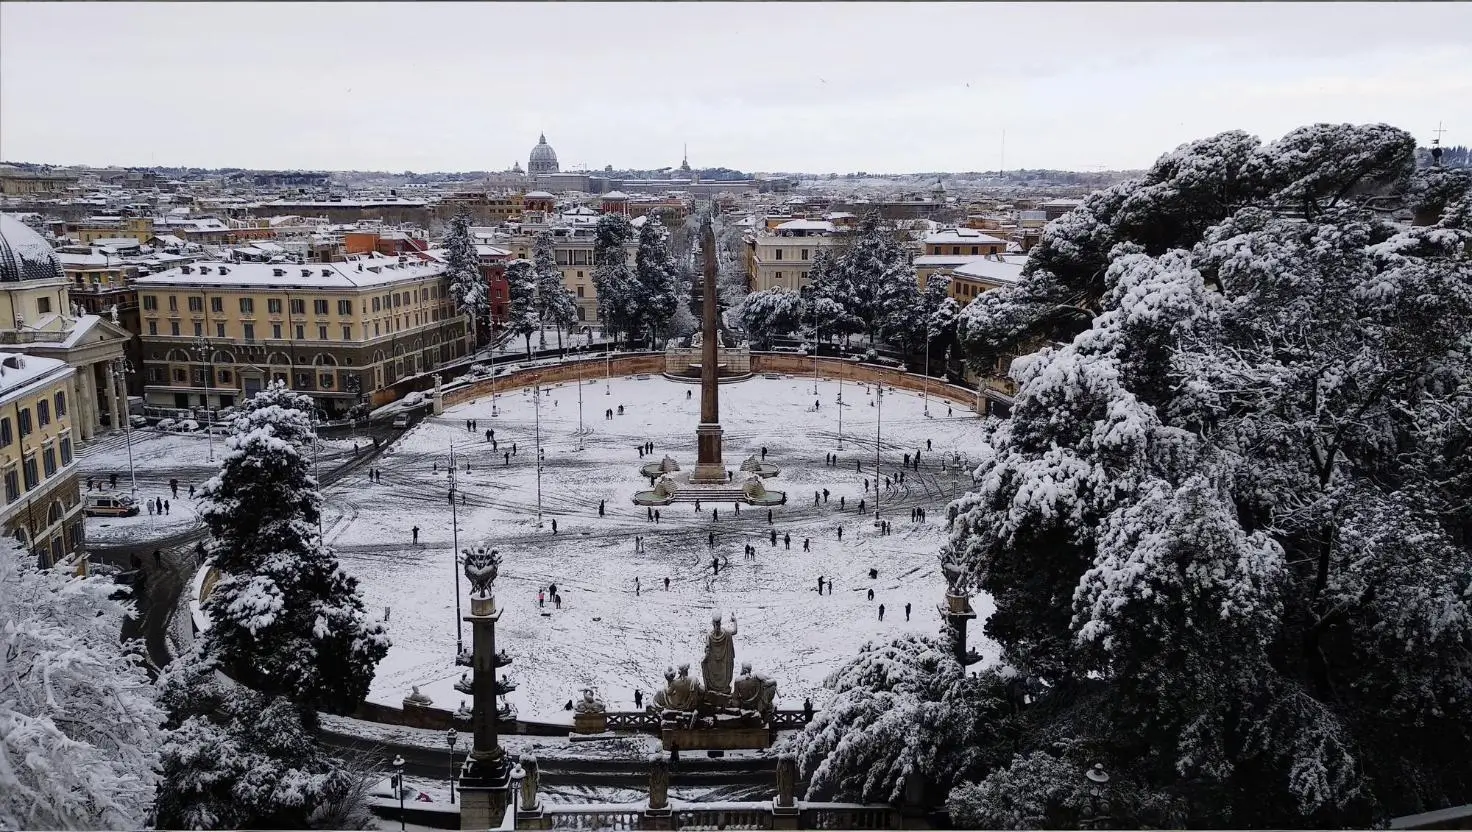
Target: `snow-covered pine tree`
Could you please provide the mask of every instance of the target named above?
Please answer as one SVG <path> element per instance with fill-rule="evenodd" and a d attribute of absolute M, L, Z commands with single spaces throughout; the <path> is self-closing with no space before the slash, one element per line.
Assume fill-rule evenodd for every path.
<path fill-rule="evenodd" d="M 542 348 L 546 348 L 545 329 L 548 324 L 556 328 L 559 351 L 563 345 L 563 330 L 573 325 L 577 319 L 577 307 L 573 295 L 564 285 L 561 272 L 555 261 L 551 238 L 548 233 L 543 232 L 537 236 L 534 245 L 533 272 L 535 287 L 535 302 L 542 343 Z"/>
<path fill-rule="evenodd" d="M 118 634 L 127 606 L 110 598 L 118 585 L 102 577 L 80 579 L 60 570 L 36 569 L 32 556 L 11 541 L 0 547 L 0 829 L 99 829 L 144 828 L 158 778 L 159 749 L 166 737 L 164 717 L 135 645 L 118 645 Z"/>
<path fill-rule="evenodd" d="M 528 360 L 532 357 L 530 336 L 540 328 L 540 321 L 537 308 L 537 283 L 535 267 L 532 261 L 524 259 L 516 259 L 507 264 L 505 274 L 510 299 L 507 317 L 506 330 L 512 337 L 520 336 L 525 339 Z"/>
<path fill-rule="evenodd" d="M 452 218 L 444 241 L 446 272 L 450 297 L 456 312 L 467 316 L 479 343 L 490 336 L 489 318 L 490 308 L 489 289 L 480 269 L 477 249 L 469 231 L 471 219 L 468 213 L 461 211 Z"/>
<path fill-rule="evenodd" d="M 598 296 L 599 317 L 606 333 L 616 338 L 620 335 L 628 337 L 638 325 L 637 280 L 627 261 L 626 245 L 634 238 L 634 229 L 627 218 L 619 214 L 604 214 L 595 227 L 593 283 Z"/>
<path fill-rule="evenodd" d="M 804 325 L 811 329 L 816 329 L 822 338 L 847 337 L 862 331 L 862 324 L 859 319 L 850 313 L 846 304 L 848 298 L 843 280 L 841 254 L 836 255 L 826 250 L 818 250 L 815 255 L 809 274 L 808 304 L 806 304 Z"/>
<path fill-rule="evenodd" d="M 163 700 L 171 715 L 170 733 L 161 753 L 162 778 L 156 802 L 156 826 L 166 829 L 365 829 L 373 823 L 365 801 L 367 787 L 379 775 L 357 770 L 323 751 L 310 728 L 303 724 L 303 711 L 286 698 L 254 692 L 217 674 L 217 663 L 197 650 L 170 665 L 161 681 Z"/>
<path fill-rule="evenodd" d="M 858 321 L 871 346 L 876 345 L 889 322 L 913 309 L 917 289 L 910 255 L 895 237 L 893 231 L 882 226 L 878 213 L 871 210 L 861 221 L 853 240 L 837 258 L 836 300 Z"/>
<path fill-rule="evenodd" d="M 800 325 L 802 306 L 802 298 L 798 293 L 779 286 L 771 289 L 747 295 L 737 313 L 754 344 L 763 348 L 768 347 L 774 337 L 795 331 Z"/>
<path fill-rule="evenodd" d="M 679 305 L 681 296 L 678 272 L 671 257 L 666 232 L 656 216 L 650 215 L 640 230 L 636 257 L 635 274 L 640 287 L 639 297 L 640 317 L 648 332 L 651 349 L 655 348 L 657 339 L 665 332 Z"/>
<path fill-rule="evenodd" d="M 958 781 L 979 776 L 1008 761 L 1015 749 L 1013 723 L 1023 700 L 1009 670 L 996 668 L 968 678 L 950 650 L 952 646 L 929 636 L 907 635 L 886 643 L 867 643 L 856 658 L 830 675 L 823 684 L 834 694 L 804 731 L 785 741 L 783 748 L 797 753 L 800 772 L 809 783 L 806 799 L 863 802 L 899 801 L 911 776 L 921 776 L 942 796 Z"/>
<path fill-rule="evenodd" d="M 1021 388 L 1009 419 L 994 425 L 974 474 L 979 488 L 961 500 L 947 553 L 996 604 L 985 631 L 1003 647 L 1003 659 L 1036 685 L 1035 724 L 1019 751 L 1057 756 L 1057 743 L 1081 749 L 1070 765 L 1101 759 L 1140 795 L 1137 806 L 1180 806 L 1183 826 L 1358 826 L 1466 800 L 1472 778 L 1472 571 L 1472 361 L 1471 198 L 1447 203 L 1436 226 L 1399 229 L 1356 203 L 1363 195 L 1404 195 L 1414 142 L 1386 126 L 1315 125 L 1266 146 L 1238 132 L 1196 142 L 1167 155 L 1140 180 L 1101 192 L 1047 229 L 1018 287 L 986 293 L 963 312 L 974 359 L 1005 344 L 1052 338 L 1082 308 L 1087 326 L 1069 339 L 1012 363 Z M 1048 801 L 1043 813 L 1065 810 L 1052 763 L 1028 756 L 963 797 L 1032 794 Z M 968 816 L 985 825 L 1012 824 L 1001 810 Z M 1127 826 L 1153 822 L 1121 811 L 1113 819 Z"/>
<path fill-rule="evenodd" d="M 365 698 L 377 664 L 387 652 L 389 643 L 383 623 L 365 614 L 356 580 L 343 571 L 332 551 L 321 544 L 317 528 L 322 500 L 305 448 L 314 438 L 309 416 L 312 401 L 277 382 L 244 403 L 242 414 L 233 423 L 220 473 L 203 484 L 201 515 L 211 534 L 208 554 L 221 574 L 203 608 L 213 623 L 203 636 L 206 654 L 216 659 L 233 679 L 262 693 L 283 695 L 305 711 L 350 712 Z"/>

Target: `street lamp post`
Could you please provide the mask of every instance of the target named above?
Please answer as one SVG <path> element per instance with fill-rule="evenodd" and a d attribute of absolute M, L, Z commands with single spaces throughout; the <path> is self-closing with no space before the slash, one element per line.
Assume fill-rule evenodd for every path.
<path fill-rule="evenodd" d="M 401 832 L 404 832 L 405 828 L 404 790 L 403 775 L 403 769 L 406 761 L 401 756 L 397 754 L 391 763 L 395 771 L 395 775 L 394 779 L 400 805 L 400 810 Z"/>
<path fill-rule="evenodd" d="M 843 371 L 841 367 L 839 369 L 839 391 L 837 399 L 838 421 L 838 450 L 843 450 L 843 428 L 842 424 L 843 402 Z"/>
<path fill-rule="evenodd" d="M 195 339 L 194 344 L 194 349 L 202 362 L 206 365 L 204 373 L 205 400 L 204 407 L 208 448 L 208 461 L 213 463 L 213 442 L 212 419 L 210 415 L 210 385 L 212 373 L 212 366 L 213 353 L 212 346 L 208 340 L 202 336 Z"/>
<path fill-rule="evenodd" d="M 490 350 L 491 393 L 492 403 L 492 417 L 498 417 L 495 366 L 495 356 L 496 348 L 494 327 L 492 327 L 492 340 Z"/>
<path fill-rule="evenodd" d="M 542 393 L 539 383 L 534 386 L 536 399 L 535 404 L 535 431 L 536 459 L 537 517 L 537 527 L 542 529 L 543 523 L 542 494 L 542 448 L 540 430 L 540 413 Z"/>
<path fill-rule="evenodd" d="M 923 371 L 923 400 L 924 404 L 923 415 L 929 417 L 928 402 L 928 382 L 930 367 L 930 351 L 931 343 L 929 321 L 927 318 L 925 332 L 926 341 L 925 350 L 925 359 Z"/>
<path fill-rule="evenodd" d="M 584 451 L 583 405 L 583 396 L 582 391 L 583 385 L 583 381 L 581 373 L 581 359 L 576 359 L 577 373 L 578 395 L 578 451 Z"/>
<path fill-rule="evenodd" d="M 609 342 L 605 324 L 603 333 L 605 340 L 606 379 L 605 388 L 606 395 L 611 395 L 611 342 Z"/>
<path fill-rule="evenodd" d="M 131 449 L 131 414 L 128 413 L 126 405 L 126 376 L 133 372 L 130 362 L 124 357 L 120 357 L 115 359 L 116 371 L 123 380 L 125 399 L 124 411 L 121 416 L 125 429 L 125 441 L 127 448 L 127 454 L 129 466 L 131 493 L 135 500 L 137 490 L 135 469 Z"/>
<path fill-rule="evenodd" d="M 463 621 L 461 609 L 460 566 L 460 550 L 458 546 L 458 520 L 456 508 L 457 496 L 456 490 L 457 478 L 453 443 L 451 444 L 449 458 L 449 498 L 452 516 L 452 569 L 455 575 L 456 621 L 457 646 L 455 651 L 458 658 L 463 652 Z"/>
<path fill-rule="evenodd" d="M 1110 777 L 1102 763 L 1095 763 L 1085 774 L 1087 781 L 1086 789 L 1089 803 L 1083 809 L 1082 826 L 1087 829 L 1107 828 L 1112 820 L 1111 813 L 1112 808 L 1108 800 L 1107 790 Z"/>
<path fill-rule="evenodd" d="M 876 453 L 874 482 L 875 486 L 875 513 L 874 517 L 876 526 L 880 524 L 880 459 L 882 428 L 882 407 L 883 385 L 881 380 L 876 386 L 876 408 L 877 412 L 876 423 Z"/>
<path fill-rule="evenodd" d="M 449 749 L 450 776 L 449 780 L 450 796 L 450 804 L 455 805 L 455 761 L 454 752 L 458 737 L 456 729 L 452 727 L 447 730 L 446 739 Z"/>

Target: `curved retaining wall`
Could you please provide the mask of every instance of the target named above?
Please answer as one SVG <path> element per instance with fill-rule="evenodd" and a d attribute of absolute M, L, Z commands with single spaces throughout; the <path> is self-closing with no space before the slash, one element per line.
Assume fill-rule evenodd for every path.
<path fill-rule="evenodd" d="M 879 383 L 919 394 L 928 388 L 929 395 L 968 408 L 976 408 L 977 390 L 960 386 L 932 377 L 927 383 L 924 376 L 876 364 L 870 364 L 851 359 L 821 357 L 817 359 L 819 377 L 867 383 Z M 537 384 L 555 384 L 576 383 L 580 373 L 584 381 L 605 378 L 610 361 L 600 356 L 589 356 L 584 358 L 572 358 L 560 364 L 519 370 L 494 379 L 494 387 L 497 394 Z M 751 370 L 753 374 L 778 373 L 796 376 L 812 375 L 814 358 L 789 353 L 753 352 L 751 356 Z M 617 355 L 611 359 L 611 374 L 617 377 L 645 374 L 657 376 L 664 372 L 664 354 L 660 352 Z M 448 407 L 471 401 L 491 394 L 492 379 L 482 379 L 443 392 L 444 406 Z"/>

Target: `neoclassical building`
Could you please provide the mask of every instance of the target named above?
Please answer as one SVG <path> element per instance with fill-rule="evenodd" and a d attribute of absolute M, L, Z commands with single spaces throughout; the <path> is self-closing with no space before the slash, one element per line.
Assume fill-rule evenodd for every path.
<path fill-rule="evenodd" d="M 87 314 L 70 299 L 71 285 L 53 248 L 36 232 L 12 216 L 0 215 L 0 350 L 59 360 L 77 370 L 71 378 L 71 399 L 76 409 L 71 420 L 80 441 L 88 441 L 105 426 L 118 429 L 127 410 L 123 360 L 125 347 L 132 335 L 111 317 Z"/>
<path fill-rule="evenodd" d="M 536 175 L 561 172 L 555 151 L 547 142 L 545 134 L 541 134 L 538 143 L 530 152 L 527 174 L 530 180 L 535 183 Z"/>

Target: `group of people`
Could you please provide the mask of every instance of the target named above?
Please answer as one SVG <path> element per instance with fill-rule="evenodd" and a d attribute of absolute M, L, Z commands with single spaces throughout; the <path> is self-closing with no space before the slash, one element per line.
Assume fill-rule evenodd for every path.
<path fill-rule="evenodd" d="M 544 588 L 539 587 L 538 592 L 538 604 L 539 608 L 545 608 L 546 601 L 550 598 L 554 604 L 554 608 L 560 610 L 562 603 L 562 599 L 555 583 L 551 583 L 548 587 Z"/>

